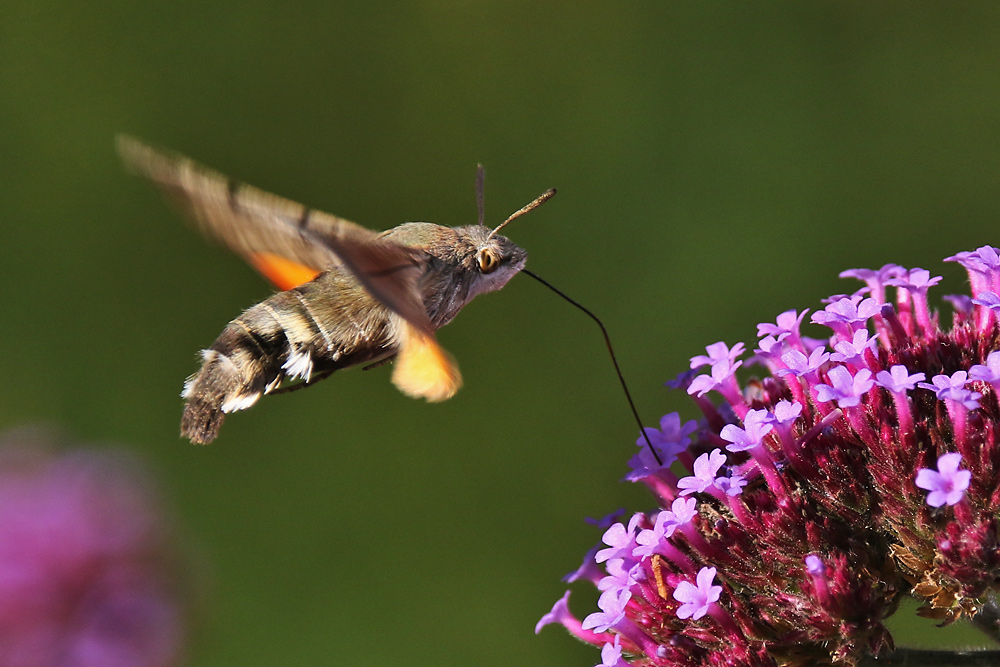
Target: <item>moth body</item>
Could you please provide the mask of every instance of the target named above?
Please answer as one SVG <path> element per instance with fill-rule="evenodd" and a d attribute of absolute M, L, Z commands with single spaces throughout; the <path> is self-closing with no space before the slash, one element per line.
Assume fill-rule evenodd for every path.
<path fill-rule="evenodd" d="M 208 349 L 202 351 L 202 366 L 185 384 L 181 434 L 195 443 L 208 443 L 216 437 L 225 414 L 251 407 L 260 397 L 279 388 L 286 381 L 308 382 L 342 368 L 394 359 L 393 383 L 405 394 L 434 402 L 449 399 L 462 384 L 455 361 L 437 343 L 433 332 L 451 321 L 474 296 L 502 288 L 525 264 L 526 252 L 496 231 L 555 194 L 552 189 L 514 214 L 493 231 L 482 224 L 481 169 L 477 184 L 480 201 L 480 224 L 453 228 L 425 222 L 406 223 L 380 233 L 230 179 L 182 156 L 158 150 L 130 137 L 119 137 L 118 150 L 129 167 L 154 182 L 209 235 L 229 246 L 282 289 L 232 320 Z"/>
<path fill-rule="evenodd" d="M 355 365 L 371 363 L 392 355 L 398 347 L 398 316 L 369 296 L 347 270 L 341 267 L 326 272 L 306 284 L 274 295 L 248 309 L 229 323 L 211 346 L 202 352 L 202 367 L 185 384 L 182 395 L 186 400 L 181 427 L 182 433 L 196 443 L 209 442 L 216 436 L 225 414 L 249 408 L 262 396 L 277 388 L 286 380 L 310 381 L 313 377 Z"/>

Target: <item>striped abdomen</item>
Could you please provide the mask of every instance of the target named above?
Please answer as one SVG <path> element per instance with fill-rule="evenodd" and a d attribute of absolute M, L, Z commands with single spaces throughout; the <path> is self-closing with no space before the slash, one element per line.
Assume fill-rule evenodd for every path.
<path fill-rule="evenodd" d="M 368 295 L 345 270 L 334 269 L 301 286 L 277 294 L 247 310 L 228 324 L 210 348 L 202 351 L 202 368 L 186 382 L 182 395 L 186 400 L 180 434 L 198 445 L 211 442 L 217 435 L 225 414 L 250 407 L 263 395 L 274 390 L 286 379 L 309 381 L 311 377 L 353 365 L 372 362 L 393 354 L 396 349 L 397 330 L 396 317 Z"/>

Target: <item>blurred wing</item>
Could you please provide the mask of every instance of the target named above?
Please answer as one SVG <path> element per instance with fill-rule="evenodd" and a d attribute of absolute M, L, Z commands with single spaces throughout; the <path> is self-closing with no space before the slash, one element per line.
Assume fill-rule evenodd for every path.
<path fill-rule="evenodd" d="M 209 169 L 179 154 L 158 150 L 134 138 L 120 135 L 117 141 L 119 153 L 129 169 L 153 181 L 210 236 L 228 246 L 284 291 L 313 279 L 317 274 L 340 264 L 347 268 L 375 298 L 402 317 L 393 381 L 405 394 L 435 402 L 451 398 L 463 382 L 453 358 L 438 345 L 418 286 L 427 264 L 427 255 L 422 251 L 378 239 L 378 234 L 349 221 L 254 188 Z"/>
<path fill-rule="evenodd" d="M 434 330 L 419 289 L 419 282 L 424 273 L 428 256 L 422 251 L 383 240 L 361 243 L 346 239 L 330 237 L 326 240 L 342 262 L 373 297 L 401 316 L 420 332 L 433 335 Z"/>
<path fill-rule="evenodd" d="M 283 290 L 307 282 L 321 272 L 341 263 L 330 243 L 331 238 L 362 244 L 376 239 L 376 233 L 349 221 L 244 184 L 178 154 L 154 148 L 132 137 L 118 136 L 117 141 L 118 152 L 130 170 L 149 179 L 160 187 L 171 200 L 195 221 L 203 232 L 227 245 Z"/>
<path fill-rule="evenodd" d="M 404 394 L 416 398 L 424 398 L 430 402 L 439 402 L 451 398 L 462 385 L 462 376 L 452 356 L 439 346 L 434 333 L 435 329 L 428 315 L 419 288 L 419 281 L 425 271 L 427 256 L 424 252 L 382 240 L 361 244 L 341 239 L 331 239 L 330 243 L 345 265 L 363 285 L 370 294 L 403 318 L 399 326 L 397 350 L 392 381 Z"/>

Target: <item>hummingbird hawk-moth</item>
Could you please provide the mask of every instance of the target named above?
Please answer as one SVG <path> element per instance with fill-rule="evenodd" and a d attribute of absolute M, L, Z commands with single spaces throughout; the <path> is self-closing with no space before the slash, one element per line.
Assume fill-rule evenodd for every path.
<path fill-rule="evenodd" d="M 184 157 L 124 136 L 118 138 L 118 150 L 129 169 L 153 181 L 206 233 L 240 255 L 281 290 L 233 319 L 210 347 L 201 352 L 201 368 L 184 383 L 181 435 L 200 445 L 214 440 L 226 414 L 251 407 L 263 395 L 312 383 L 342 368 L 394 361 L 392 381 L 404 394 L 434 402 L 450 399 L 462 384 L 461 376 L 453 358 L 436 343 L 435 331 L 452 320 L 476 295 L 500 289 L 524 267 L 527 252 L 497 232 L 508 222 L 541 204 L 556 192 L 550 189 L 493 229 L 483 226 L 482 169 L 477 173 L 478 224 L 453 228 L 425 222 L 408 222 L 378 234 L 349 221 L 241 183 Z"/>

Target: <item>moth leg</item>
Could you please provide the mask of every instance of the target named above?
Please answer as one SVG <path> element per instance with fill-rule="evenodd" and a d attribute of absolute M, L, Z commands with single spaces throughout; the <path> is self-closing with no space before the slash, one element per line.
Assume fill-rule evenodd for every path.
<path fill-rule="evenodd" d="M 273 390 L 269 393 L 272 395 L 288 393 L 311 386 L 330 376 L 336 369 L 331 369 L 314 375 L 307 381 L 302 381 Z"/>
<path fill-rule="evenodd" d="M 362 370 L 366 371 L 382 366 L 391 362 L 396 358 L 397 354 L 394 353 L 386 357 L 378 360 L 362 367 Z"/>

